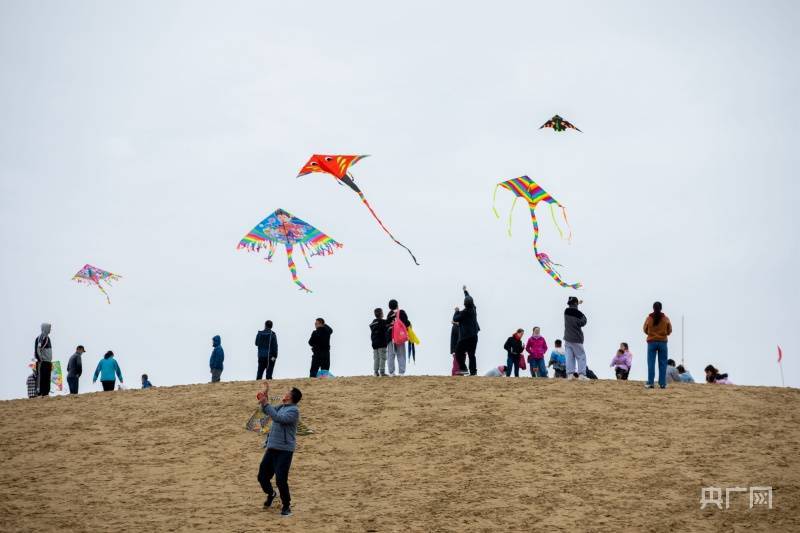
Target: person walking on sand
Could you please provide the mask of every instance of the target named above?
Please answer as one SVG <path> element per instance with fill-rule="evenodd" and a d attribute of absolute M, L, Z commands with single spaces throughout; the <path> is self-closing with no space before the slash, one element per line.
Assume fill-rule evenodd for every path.
<path fill-rule="evenodd" d="M 41 334 L 35 339 L 34 357 L 37 363 L 38 389 L 40 396 L 49 396 L 51 382 L 52 360 L 52 343 L 49 335 L 51 331 L 51 324 L 47 323 L 41 323 Z"/>
<path fill-rule="evenodd" d="M 212 338 L 212 344 L 213 348 L 209 363 L 211 376 L 211 382 L 214 383 L 219 382 L 224 366 L 223 364 L 224 360 L 224 351 L 221 345 L 221 337 L 217 335 Z"/>
<path fill-rule="evenodd" d="M 109 350 L 105 354 L 103 359 L 99 361 L 93 377 L 93 382 L 95 384 L 99 375 L 104 391 L 114 391 L 116 377 L 119 378 L 120 384 L 124 383 L 120 368 L 114 357 L 114 353 Z"/>
<path fill-rule="evenodd" d="M 310 377 L 315 378 L 320 369 L 330 371 L 330 338 L 333 332 L 332 328 L 326 324 L 324 318 L 317 318 L 315 321 L 315 328 L 310 337 L 308 343 L 312 350 L 312 357 L 310 371 Z"/>
<path fill-rule="evenodd" d="M 463 286 L 464 300 L 464 309 L 460 311 L 459 307 L 455 307 L 455 312 L 452 319 L 454 323 L 458 324 L 459 330 L 459 337 L 456 352 L 460 370 L 464 374 L 468 373 L 471 377 L 477 375 L 477 370 L 476 351 L 480 327 L 477 320 L 477 309 L 473 298 L 469 293 L 466 286 Z M 467 357 L 469 357 L 469 366 L 467 369 Z"/>
<path fill-rule="evenodd" d="M 626 353 L 621 347 L 612 359 L 610 366 L 614 368 L 615 374 L 617 380 L 628 380 L 628 378 L 631 366 L 631 357 L 630 353 Z"/>
<path fill-rule="evenodd" d="M 374 310 L 374 319 L 369 325 L 371 333 L 371 343 L 373 350 L 373 370 L 375 376 L 386 376 L 387 345 L 386 332 L 387 322 L 384 318 L 383 311 L 380 307 Z"/>
<path fill-rule="evenodd" d="M 291 499 L 288 478 L 296 442 L 297 427 L 300 419 L 300 413 L 298 405 L 302 397 L 301 391 L 294 387 L 287 391 L 282 400 L 282 404 L 276 407 L 269 404 L 269 384 L 265 381 L 265 391 L 259 402 L 262 407 L 263 412 L 271 418 L 273 423 L 267 439 L 266 450 L 260 465 L 257 478 L 267 498 L 264 504 L 264 508 L 270 508 L 277 494 L 271 485 L 271 478 L 275 477 L 282 504 L 281 516 L 291 516 Z"/>
<path fill-rule="evenodd" d="M 662 389 L 666 388 L 667 382 L 667 370 L 668 348 L 667 341 L 668 337 L 672 332 L 672 328 L 670 320 L 662 311 L 662 303 L 657 301 L 653 303 L 653 312 L 649 314 L 644 323 L 643 330 L 646 335 L 647 345 L 647 353 L 648 373 L 645 387 L 650 389 L 654 388 L 655 366 L 657 358 L 658 361 L 659 377 L 659 387 Z"/>
<path fill-rule="evenodd" d="M 534 327 L 531 335 L 526 344 L 526 351 L 529 353 L 527 358 L 531 373 L 531 377 L 548 378 L 548 373 L 544 360 L 544 356 L 548 347 L 545 339 L 541 336 L 539 327 Z"/>
<path fill-rule="evenodd" d="M 504 349 L 507 354 L 507 358 L 505 374 L 508 378 L 511 374 L 512 368 L 513 366 L 514 377 L 519 377 L 519 368 L 520 358 L 523 352 L 523 347 L 521 339 L 524 334 L 524 330 L 520 328 L 511 336 L 507 339 L 504 345 Z"/>
<path fill-rule="evenodd" d="M 393 338 L 395 319 L 399 319 L 406 329 L 412 325 L 406 312 L 399 308 L 398 300 L 392 299 L 388 302 L 389 312 L 386 318 L 386 331 L 387 353 L 388 371 L 389 375 L 394 376 L 396 366 L 397 371 L 400 376 L 404 375 L 406 371 L 406 348 L 407 340 Z"/>
<path fill-rule="evenodd" d="M 78 394 L 79 390 L 79 379 L 82 374 L 82 355 L 85 351 L 84 346 L 80 345 L 76 347 L 75 353 L 69 358 L 67 366 L 67 375 L 66 379 L 68 384 L 70 394 Z"/>
<path fill-rule="evenodd" d="M 273 378 L 273 373 L 278 353 L 278 345 L 277 336 L 272 329 L 274 324 L 270 319 L 265 322 L 265 329 L 258 332 L 255 340 L 255 344 L 258 348 L 258 360 L 257 379 L 261 380 L 266 370 L 266 379 L 269 380 Z"/>
<path fill-rule="evenodd" d="M 563 338 L 565 346 L 565 350 L 568 379 L 577 379 L 584 380 L 589 379 L 586 375 L 587 362 L 583 344 L 584 342 L 584 335 L 582 329 L 587 323 L 587 317 L 577 308 L 583 302 L 574 296 L 570 296 L 567 303 L 568 307 L 564 310 L 565 332 Z"/>

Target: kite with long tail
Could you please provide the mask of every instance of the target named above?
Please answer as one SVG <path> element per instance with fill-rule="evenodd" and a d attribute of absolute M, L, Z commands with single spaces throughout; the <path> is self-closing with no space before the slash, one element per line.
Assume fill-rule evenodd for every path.
<path fill-rule="evenodd" d="M 283 244 L 286 250 L 288 265 L 293 281 L 304 291 L 311 292 L 300 280 L 297 274 L 297 269 L 293 256 L 295 244 L 299 247 L 305 259 L 307 266 L 311 268 L 307 255 L 329 255 L 342 245 L 313 226 L 282 209 L 278 209 L 263 220 L 250 231 L 237 245 L 237 249 L 244 249 L 248 251 L 259 252 L 263 249 L 268 249 L 266 260 L 271 262 L 277 244 Z"/>
<path fill-rule="evenodd" d="M 559 207 L 569 232 L 567 239 L 571 240 L 572 236 L 565 208 L 528 176 L 523 176 L 497 184 L 493 197 L 493 211 L 499 219 L 499 214 L 494 206 L 498 189 L 502 187 L 514 193 L 515 197 L 509 214 L 508 229 L 509 237 L 511 233 L 511 226 L 513 209 L 518 199 L 523 197 L 528 203 L 534 234 L 533 247 L 536 258 L 545 272 L 553 278 L 561 287 L 577 289 L 582 287 L 582 283 L 566 283 L 556 268 L 562 266 L 552 261 L 547 254 L 538 250 L 539 227 L 535 211 L 537 205 L 541 202 L 549 204 L 552 218 L 561 237 L 564 238 L 563 232 L 559 226 L 555 215 L 554 206 Z"/>
<path fill-rule="evenodd" d="M 84 284 L 95 285 L 105 296 L 110 305 L 110 297 L 102 285 L 104 283 L 110 286 L 112 281 L 118 281 L 122 277 L 89 264 L 85 264 L 72 278 L 76 282 Z"/>
<path fill-rule="evenodd" d="M 418 261 L 410 249 L 397 240 L 381 221 L 358 186 L 355 184 L 353 176 L 349 172 L 349 168 L 367 155 L 326 155 L 314 154 L 299 172 L 298 177 L 302 176 L 315 172 L 320 172 L 329 174 L 336 178 L 340 184 L 345 184 L 356 192 L 373 217 L 394 242 L 403 248 L 408 252 L 415 264 L 419 265 Z"/>

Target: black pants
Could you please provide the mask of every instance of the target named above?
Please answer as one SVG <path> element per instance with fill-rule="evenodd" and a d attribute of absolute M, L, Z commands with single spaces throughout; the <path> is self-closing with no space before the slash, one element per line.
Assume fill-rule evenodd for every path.
<path fill-rule="evenodd" d="M 79 376 L 67 376 L 66 380 L 68 385 L 70 394 L 78 394 L 79 384 Z"/>
<path fill-rule="evenodd" d="M 469 371 L 470 375 L 477 375 L 476 352 L 478 337 L 475 336 L 467 339 L 459 340 L 456 347 L 456 357 L 461 371 L 467 371 L 466 361 L 468 355 L 469 358 Z"/>
<path fill-rule="evenodd" d="M 107 380 L 101 380 L 102 385 L 104 391 L 114 391 L 115 381 L 116 380 L 105 381 Z"/>
<path fill-rule="evenodd" d="M 289 451 L 272 449 L 267 449 L 260 464 L 258 475 L 258 480 L 264 492 L 269 495 L 274 494 L 274 490 L 271 484 L 271 479 L 274 475 L 275 477 L 283 508 L 288 510 L 291 501 L 288 481 L 288 477 L 293 455 L 293 452 Z"/>
<path fill-rule="evenodd" d="M 629 370 L 626 370 L 618 367 L 615 369 L 616 379 L 621 380 L 628 380 Z"/>
<path fill-rule="evenodd" d="M 273 373 L 276 360 L 273 362 L 271 357 L 259 357 L 258 362 L 257 379 L 260 380 L 266 370 L 266 379 L 271 380 L 273 377 Z"/>
<path fill-rule="evenodd" d="M 51 378 L 52 364 L 51 362 L 41 361 L 39 364 L 39 370 L 38 374 L 39 378 L 39 396 L 48 396 L 50 392 L 51 384 Z"/>
<path fill-rule="evenodd" d="M 330 352 L 314 354 L 312 356 L 310 371 L 310 377 L 317 377 L 317 374 L 320 369 L 323 369 L 327 371 L 330 369 Z"/>

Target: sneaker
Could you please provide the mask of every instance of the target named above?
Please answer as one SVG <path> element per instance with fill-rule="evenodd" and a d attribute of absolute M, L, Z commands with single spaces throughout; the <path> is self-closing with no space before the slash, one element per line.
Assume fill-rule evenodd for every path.
<path fill-rule="evenodd" d="M 574 375 L 570 374 L 569 374 L 566 379 L 569 380 L 574 380 L 576 379 Z"/>
<path fill-rule="evenodd" d="M 666 387 L 666 385 L 659 385 L 660 389 L 665 389 Z"/>
<path fill-rule="evenodd" d="M 264 503 L 263 507 L 266 508 L 272 507 L 271 506 L 278 493 L 274 492 L 273 493 L 268 495 L 266 500 Z"/>
<path fill-rule="evenodd" d="M 281 511 L 281 516 L 286 517 L 292 516 L 292 512 L 290 508 L 283 508 Z"/>
<path fill-rule="evenodd" d="M 589 378 L 584 375 L 579 375 L 578 380 L 589 380 Z"/>
<path fill-rule="evenodd" d="M 386 377 L 388 375 L 385 373 L 380 373 L 381 378 L 382 377 Z"/>
<path fill-rule="evenodd" d="M 647 384 L 647 382 L 644 386 L 645 389 L 653 389 L 654 387 L 654 385 L 652 384 Z"/>

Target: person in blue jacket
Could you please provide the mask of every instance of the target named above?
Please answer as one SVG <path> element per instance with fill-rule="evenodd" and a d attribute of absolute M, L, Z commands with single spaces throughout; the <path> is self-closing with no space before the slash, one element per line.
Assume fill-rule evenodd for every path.
<path fill-rule="evenodd" d="M 211 382 L 215 383 L 220 381 L 220 377 L 223 370 L 224 355 L 224 351 L 221 345 L 221 337 L 217 335 L 212 338 L 213 350 L 210 359 Z"/>
<path fill-rule="evenodd" d="M 296 436 L 300 413 L 297 405 L 302 397 L 301 391 L 294 387 L 287 391 L 282 400 L 282 404 L 276 407 L 269 404 L 269 384 L 265 381 L 265 391 L 259 402 L 264 413 L 270 416 L 272 423 L 266 445 L 266 451 L 261 462 L 257 478 L 267 498 L 264 504 L 264 508 L 270 508 L 276 496 L 270 480 L 275 476 L 282 507 L 281 516 L 291 516 L 291 502 L 288 477 L 294 451 L 296 447 Z"/>
<path fill-rule="evenodd" d="M 115 380 L 117 376 L 121 384 L 124 383 L 120 368 L 116 360 L 115 360 L 113 351 L 109 350 L 98 364 L 93 377 L 93 383 L 96 383 L 99 375 L 104 391 L 113 391 L 115 386 Z"/>

